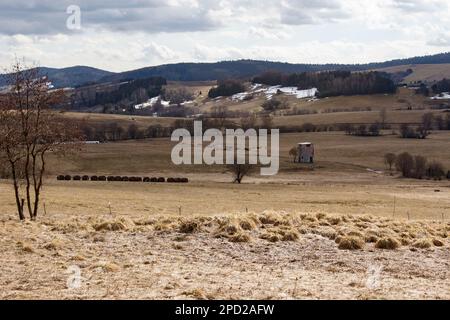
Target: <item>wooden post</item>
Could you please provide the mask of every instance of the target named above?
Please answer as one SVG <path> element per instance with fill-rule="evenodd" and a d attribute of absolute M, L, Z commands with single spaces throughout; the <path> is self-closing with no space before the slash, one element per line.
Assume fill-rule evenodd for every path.
<path fill-rule="evenodd" d="M 181 217 L 182 213 L 182 207 L 180 206 L 178 208 L 179 214 Z"/>
<path fill-rule="evenodd" d="M 110 215 L 112 215 L 112 211 L 111 204 L 110 202 L 108 203 L 109 211 Z"/>
<path fill-rule="evenodd" d="M 44 210 L 44 216 L 48 215 L 47 214 L 46 205 L 45 201 L 43 204 Z"/>
<path fill-rule="evenodd" d="M 393 215 L 393 219 L 395 217 L 396 205 L 396 196 L 394 196 L 394 202 Z"/>

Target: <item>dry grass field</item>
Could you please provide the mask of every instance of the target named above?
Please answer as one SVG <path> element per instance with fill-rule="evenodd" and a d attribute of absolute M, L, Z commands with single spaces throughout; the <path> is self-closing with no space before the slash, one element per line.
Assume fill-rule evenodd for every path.
<path fill-rule="evenodd" d="M 450 299 L 449 262 L 450 256 L 448 235 L 450 231 L 450 223 L 413 221 L 408 222 L 365 216 L 266 212 L 260 214 L 246 213 L 231 215 L 177 217 L 145 215 L 135 217 L 99 214 L 89 216 L 79 215 L 66 216 L 60 214 L 42 218 L 36 223 L 21 223 L 1 218 L 0 241 L 2 270 L 0 281 L 0 298 L 5 299 L 131 299 L 370 299 Z"/>
<path fill-rule="evenodd" d="M 0 180 L 0 264 L 0 298 L 9 299 L 253 299 L 450 299 L 450 181 L 409 180 L 388 173 L 383 163 L 383 153 L 407 151 L 440 161 L 450 168 L 450 132 L 434 132 L 427 140 L 405 140 L 386 132 L 383 137 L 369 138 L 355 137 L 336 132 L 284 134 L 280 137 L 280 173 L 273 177 L 249 176 L 242 185 L 231 184 L 231 176 L 223 166 L 174 166 L 169 159 L 173 144 L 168 138 L 87 145 L 79 155 L 62 158 L 51 157 L 43 198 L 44 207 L 37 222 L 17 222 L 11 186 L 8 181 Z M 64 174 L 90 174 L 189 177 L 189 184 L 56 181 L 55 175 Z M 292 163 L 287 151 L 296 144 L 305 141 L 315 142 L 317 158 L 314 168 Z"/>
<path fill-rule="evenodd" d="M 419 81 L 432 82 L 439 81 L 445 78 L 450 78 L 450 64 L 422 64 L 420 65 L 408 65 L 392 67 L 379 69 L 381 71 L 392 73 L 399 72 L 403 72 L 409 69 L 413 69 L 413 73 L 407 76 L 404 80 L 406 82 L 415 82 Z"/>

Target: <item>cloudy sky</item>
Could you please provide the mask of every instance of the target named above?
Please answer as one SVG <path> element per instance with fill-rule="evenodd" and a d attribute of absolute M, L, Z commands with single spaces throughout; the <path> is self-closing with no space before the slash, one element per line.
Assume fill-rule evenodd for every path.
<path fill-rule="evenodd" d="M 240 59 L 257 59 L 304 63 L 363 63 L 450 51 L 450 0 L 444 0 L 199 0 L 112 0 L 0 0 L 0 66 L 7 66 L 17 55 L 44 66 L 61 67 L 77 65 L 87 65 L 114 71 L 121 71 L 153 65 L 178 62 L 204 62 Z M 74 4 L 81 9 L 80 29 L 74 29 L 74 16 L 66 12 Z"/>

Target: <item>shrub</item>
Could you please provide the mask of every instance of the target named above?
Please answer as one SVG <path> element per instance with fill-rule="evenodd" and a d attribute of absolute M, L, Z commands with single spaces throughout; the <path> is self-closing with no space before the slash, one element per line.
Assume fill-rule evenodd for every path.
<path fill-rule="evenodd" d="M 313 132 L 317 131 L 317 129 L 316 125 L 315 125 L 311 123 L 305 123 L 300 127 L 300 131 L 303 132 Z"/>
<path fill-rule="evenodd" d="M 143 180 L 143 182 L 150 182 L 150 178 L 148 177 L 144 177 Z"/>
<path fill-rule="evenodd" d="M 114 179 L 116 181 L 122 181 L 122 177 L 120 176 L 115 176 Z"/>
<path fill-rule="evenodd" d="M 169 183 L 174 183 L 175 182 L 174 178 L 168 178 L 167 181 Z"/>
<path fill-rule="evenodd" d="M 154 182 L 152 183 L 158 182 L 158 178 L 154 177 L 153 176 L 150 180 L 150 182 Z"/>
<path fill-rule="evenodd" d="M 57 178 L 57 180 L 61 181 L 65 180 L 65 176 L 63 175 L 58 175 Z"/>
<path fill-rule="evenodd" d="M 107 179 L 107 181 L 115 181 L 115 177 L 113 176 L 108 176 Z"/>
<path fill-rule="evenodd" d="M 64 180 L 69 181 L 71 180 L 71 176 L 69 175 L 65 175 L 64 178 Z"/>
<path fill-rule="evenodd" d="M 89 180 L 89 176 L 85 175 L 82 177 L 83 182 L 84 181 L 88 181 Z"/>
<path fill-rule="evenodd" d="M 426 171 L 427 176 L 435 180 L 441 180 L 445 175 L 445 171 L 443 166 L 440 162 L 434 161 L 433 161 L 428 164 Z"/>
<path fill-rule="evenodd" d="M 450 169 L 447 173 L 447 177 L 446 175 L 447 179 L 449 179 L 450 181 Z"/>
<path fill-rule="evenodd" d="M 261 106 L 264 110 L 270 112 L 281 109 L 287 109 L 289 106 L 286 100 L 282 100 L 274 98 L 265 101 Z"/>
<path fill-rule="evenodd" d="M 98 181 L 98 176 L 91 176 L 91 181 Z"/>
<path fill-rule="evenodd" d="M 123 176 L 121 179 L 122 181 L 127 182 L 129 181 L 129 178 L 127 176 Z"/>
<path fill-rule="evenodd" d="M 73 180 L 76 181 L 80 181 L 81 179 L 82 178 L 78 175 L 77 175 L 73 177 Z"/>
<path fill-rule="evenodd" d="M 106 181 L 107 180 L 106 176 L 99 176 L 98 179 L 98 181 Z"/>

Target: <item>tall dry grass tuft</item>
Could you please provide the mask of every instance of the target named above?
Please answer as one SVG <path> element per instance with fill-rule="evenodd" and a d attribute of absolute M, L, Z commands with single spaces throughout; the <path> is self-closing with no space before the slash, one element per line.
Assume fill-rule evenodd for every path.
<path fill-rule="evenodd" d="M 383 238 L 378 240 L 375 245 L 376 248 L 381 249 L 394 250 L 400 247 L 400 243 L 397 239 L 389 237 L 387 238 Z"/>
<path fill-rule="evenodd" d="M 426 249 L 431 248 L 433 244 L 431 240 L 424 238 L 426 239 L 421 239 L 414 242 L 412 245 L 415 248 L 422 249 Z"/>
<path fill-rule="evenodd" d="M 345 236 L 340 239 L 339 243 L 338 248 L 342 250 L 360 250 L 364 248 L 365 243 L 361 238 L 353 236 Z"/>
<path fill-rule="evenodd" d="M 179 228 L 179 232 L 182 233 L 190 234 L 191 233 L 195 233 L 201 231 L 201 226 L 199 222 L 195 220 L 182 220 L 180 223 Z"/>
<path fill-rule="evenodd" d="M 132 230 L 135 225 L 133 221 L 127 217 L 122 217 L 111 220 L 103 221 L 93 223 L 92 227 L 93 227 L 95 231 L 119 231 Z"/>

